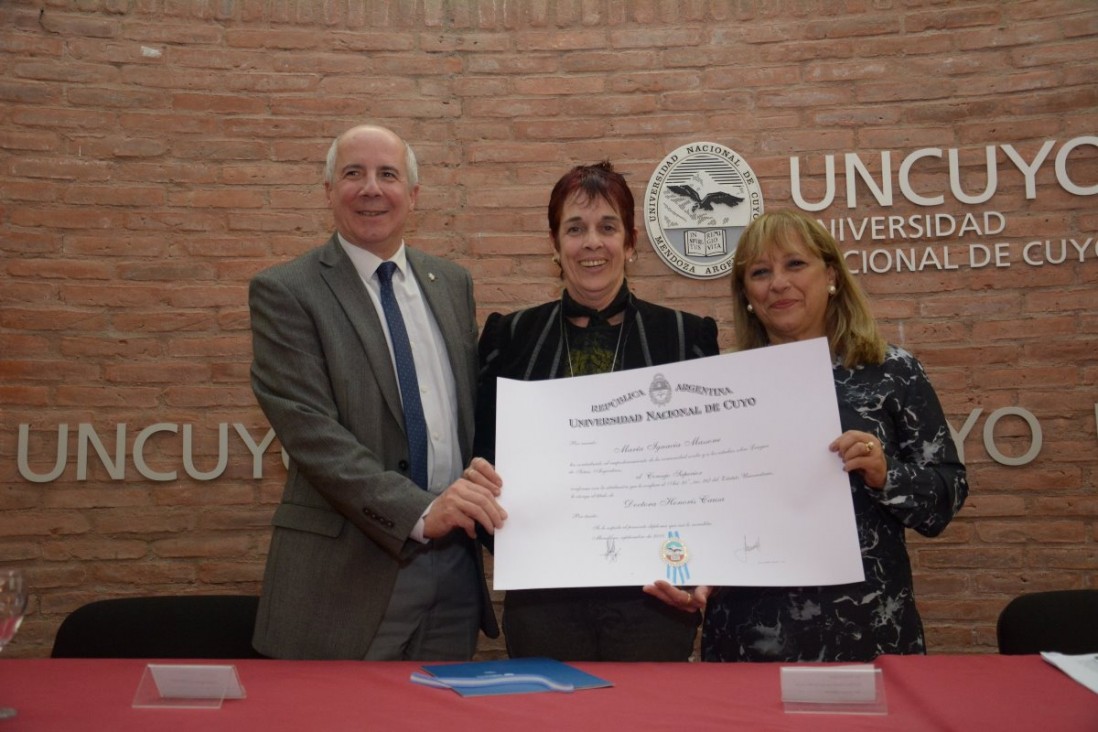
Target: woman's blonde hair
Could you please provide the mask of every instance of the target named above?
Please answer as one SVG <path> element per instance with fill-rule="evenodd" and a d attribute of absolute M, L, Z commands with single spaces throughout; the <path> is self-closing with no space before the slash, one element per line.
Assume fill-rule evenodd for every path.
<path fill-rule="evenodd" d="M 847 268 L 837 242 L 814 218 L 792 209 L 784 209 L 762 214 L 745 229 L 738 242 L 732 273 L 733 310 L 737 350 L 743 350 L 769 345 L 769 338 L 760 320 L 747 310 L 747 301 L 744 289 L 744 279 L 748 266 L 771 248 L 788 249 L 790 240 L 798 239 L 804 243 L 810 254 L 817 257 L 834 272 L 836 293 L 829 298 L 826 313 L 826 330 L 832 354 L 847 368 L 865 364 L 879 364 L 884 361 L 887 345 L 871 313 L 867 298 Z"/>

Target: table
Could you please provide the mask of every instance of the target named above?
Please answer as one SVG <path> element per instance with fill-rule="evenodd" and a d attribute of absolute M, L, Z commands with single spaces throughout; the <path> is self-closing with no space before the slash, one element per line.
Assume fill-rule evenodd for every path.
<path fill-rule="evenodd" d="M 402 730 L 534 732 L 538 730 L 756 730 L 1035 730 L 1063 732 L 1098 730 L 1098 696 L 1036 656 L 957 655 L 953 656 L 886 656 L 876 660 L 885 680 L 889 716 L 816 715 L 786 714 L 781 707 L 779 664 L 634 663 L 577 663 L 573 665 L 615 683 L 613 688 L 575 692 L 464 698 L 451 691 L 418 686 L 408 680 L 417 663 L 238 660 L 235 664 L 248 698 L 226 701 L 220 709 L 131 709 L 131 702 L 147 661 L 128 659 L 0 659 L 0 705 L 16 706 L 19 716 L 0 724 L 0 732 L 23 730 L 130 730 L 174 732 L 178 730 Z"/>

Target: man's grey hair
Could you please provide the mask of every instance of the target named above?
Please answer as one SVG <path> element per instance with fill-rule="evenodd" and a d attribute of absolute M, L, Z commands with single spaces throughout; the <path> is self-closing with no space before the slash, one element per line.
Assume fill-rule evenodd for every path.
<path fill-rule="evenodd" d="M 339 143 L 351 130 L 347 130 L 335 138 L 328 149 L 324 171 L 324 182 L 330 184 L 334 181 L 336 160 L 337 160 Z M 411 145 L 397 135 L 405 147 L 405 165 L 408 178 L 408 189 L 414 188 L 418 183 L 418 165 L 416 157 Z M 388 129 L 380 127 L 376 129 Z"/>

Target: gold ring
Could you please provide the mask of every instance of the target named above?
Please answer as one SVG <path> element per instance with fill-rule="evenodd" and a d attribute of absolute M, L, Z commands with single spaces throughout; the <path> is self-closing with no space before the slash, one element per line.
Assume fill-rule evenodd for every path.
<path fill-rule="evenodd" d="M 873 450 L 874 446 L 873 442 L 870 441 L 865 443 L 866 453 L 867 454 L 871 454 Z"/>

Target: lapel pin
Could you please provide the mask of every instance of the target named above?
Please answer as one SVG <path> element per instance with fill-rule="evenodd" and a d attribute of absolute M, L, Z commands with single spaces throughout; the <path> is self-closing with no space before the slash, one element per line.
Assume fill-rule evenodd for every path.
<path fill-rule="evenodd" d="M 429 272 L 428 275 L 428 279 L 433 283 L 436 279 L 435 275 L 433 272 Z"/>

